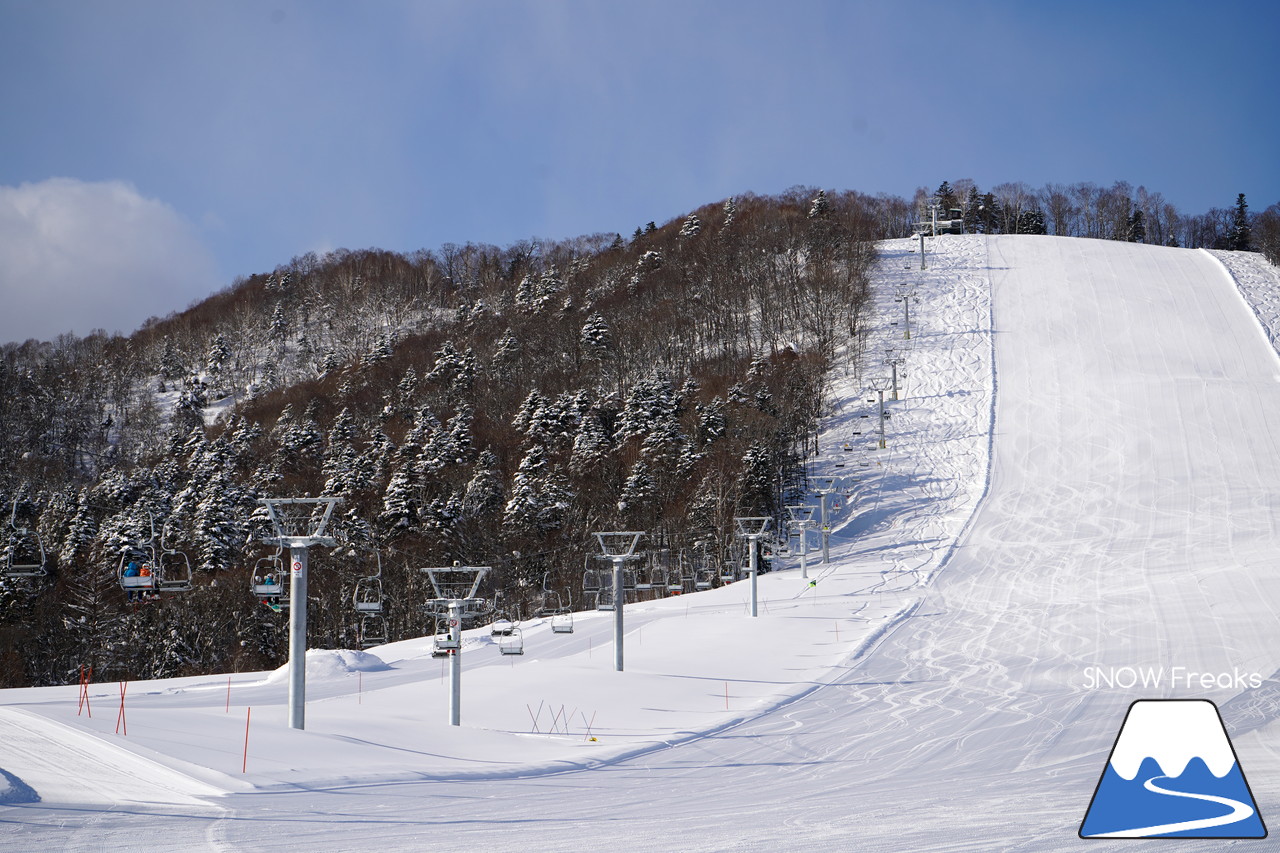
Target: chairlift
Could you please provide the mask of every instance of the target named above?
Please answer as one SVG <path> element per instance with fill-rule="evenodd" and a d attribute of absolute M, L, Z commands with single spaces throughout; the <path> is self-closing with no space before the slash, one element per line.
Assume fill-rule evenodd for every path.
<path fill-rule="evenodd" d="M 356 611 L 361 614 L 381 614 L 383 607 L 383 595 L 380 577 L 374 576 L 362 577 L 357 580 L 353 596 L 353 605 Z"/>
<path fill-rule="evenodd" d="M 127 594 L 130 601 L 145 600 L 157 597 L 157 577 L 155 564 L 135 551 L 123 554 L 117 568 L 117 576 L 120 586 Z"/>
<path fill-rule="evenodd" d="M 596 609 L 599 611 L 614 611 L 614 600 L 613 587 L 610 585 L 595 589 Z"/>
<path fill-rule="evenodd" d="M 167 528 L 163 528 L 158 538 L 155 531 L 154 516 L 149 512 L 151 536 L 145 545 L 133 547 L 123 553 L 116 570 L 118 582 L 128 595 L 130 600 L 147 600 L 158 598 L 158 593 L 189 591 L 192 587 L 192 568 L 189 559 L 185 553 L 167 546 Z"/>
<path fill-rule="evenodd" d="M 163 551 L 161 561 L 161 569 L 159 581 L 159 591 L 164 592 L 184 592 L 192 589 L 192 568 L 188 557 L 184 552 L 176 551 Z"/>
<path fill-rule="evenodd" d="M 552 633 L 561 633 L 570 634 L 574 633 L 574 617 L 572 612 L 554 614 L 551 619 L 551 627 Z"/>
<path fill-rule="evenodd" d="M 380 556 L 375 548 L 375 571 L 373 575 L 363 576 L 357 579 L 353 595 L 353 605 L 357 613 L 373 615 L 382 614 L 384 597 L 381 579 L 381 565 Z"/>
<path fill-rule="evenodd" d="M 289 577 L 283 557 L 283 548 L 278 548 L 274 555 L 256 561 L 251 582 L 251 589 L 254 596 L 277 613 L 289 605 L 289 596 L 286 584 Z"/>
<path fill-rule="evenodd" d="M 19 527 L 16 520 L 17 500 L 15 499 L 11 513 L 9 539 L 8 546 L 4 550 L 5 559 L 3 573 L 7 578 L 24 578 L 37 577 L 46 575 L 47 556 L 38 533 L 25 527 Z"/>
<path fill-rule="evenodd" d="M 595 569 L 585 569 L 583 577 L 583 592 L 587 595 L 593 595 L 599 592 L 602 587 L 606 585 L 606 577 L 610 574 L 607 570 Z M 608 581 L 608 585 L 611 585 L 611 577 Z"/>
<path fill-rule="evenodd" d="M 563 602 L 568 599 L 563 598 L 558 591 L 553 590 L 550 586 L 550 572 L 546 572 L 543 577 L 543 581 L 540 596 L 540 606 L 534 609 L 536 616 L 547 617 L 562 613 L 568 609 Z"/>
<path fill-rule="evenodd" d="M 388 641 L 386 619 L 381 613 L 361 613 L 359 622 L 358 633 L 360 648 L 365 649 L 384 644 Z"/>
<path fill-rule="evenodd" d="M 524 655 L 524 647 L 522 631 L 517 627 L 513 625 L 511 631 L 501 636 L 498 642 L 498 646 L 500 654 L 505 655 Z"/>
<path fill-rule="evenodd" d="M 638 591 L 649 591 L 664 585 L 664 576 L 661 567 L 654 563 L 639 570 L 634 570 L 634 580 L 632 588 Z"/>
<path fill-rule="evenodd" d="M 666 575 L 666 592 L 670 595 L 679 595 L 684 593 L 685 589 L 684 575 L 679 567 L 668 569 Z"/>
<path fill-rule="evenodd" d="M 436 618 L 433 639 L 432 658 L 446 657 L 460 649 L 460 640 L 455 638 L 446 618 L 441 616 Z"/>

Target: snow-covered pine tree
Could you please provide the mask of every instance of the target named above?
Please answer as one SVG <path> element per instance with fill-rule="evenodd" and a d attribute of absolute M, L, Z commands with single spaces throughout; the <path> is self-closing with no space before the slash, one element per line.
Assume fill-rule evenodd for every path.
<path fill-rule="evenodd" d="M 402 531 L 413 526 L 417 520 L 417 491 L 414 472 L 409 469 L 407 460 L 403 460 L 392 473 L 383 497 L 383 507 L 378 519 L 380 526 L 389 533 Z"/>
<path fill-rule="evenodd" d="M 940 218 L 949 218 L 949 211 L 954 208 L 959 208 L 960 204 L 954 190 L 948 181 L 944 180 L 935 192 L 933 198 L 934 203 L 938 206 Z"/>
<path fill-rule="evenodd" d="M 963 222 L 964 231 L 968 234 L 982 233 L 983 225 L 982 206 L 982 199 L 976 186 L 971 186 L 964 205 Z"/>
<path fill-rule="evenodd" d="M 523 434 L 527 433 L 537 414 L 546 406 L 547 400 L 538 390 L 534 389 L 530 391 L 518 408 L 516 413 L 512 420 L 512 426 Z"/>
<path fill-rule="evenodd" d="M 580 343 L 585 357 L 590 360 L 602 362 L 611 357 L 613 348 L 613 338 L 612 331 L 603 316 L 598 313 L 593 313 L 587 319 L 580 332 Z"/>
<path fill-rule="evenodd" d="M 560 526 L 571 495 L 565 483 L 553 470 L 545 449 L 541 444 L 532 443 L 518 467 L 511 487 L 509 500 L 504 508 L 503 525 L 514 533 L 537 534 L 556 529 Z"/>
<path fill-rule="evenodd" d="M 1017 233 L 1024 234 L 1042 235 L 1046 234 L 1046 228 L 1043 211 L 1038 205 L 1031 204 L 1020 212 L 1017 225 Z"/>
<path fill-rule="evenodd" d="M 206 356 L 206 372 L 216 381 L 222 378 L 224 372 L 231 358 L 231 352 L 228 343 L 222 333 L 217 333 Z"/>
<path fill-rule="evenodd" d="M 819 190 L 817 194 L 811 201 L 810 207 L 807 216 L 810 219 L 824 219 L 828 217 L 830 212 L 830 204 L 824 190 Z"/>
<path fill-rule="evenodd" d="M 162 377 L 167 380 L 177 380 L 187 375 L 187 370 L 171 338 L 166 335 L 164 339 L 159 368 Z"/>
<path fill-rule="evenodd" d="M 642 527 L 648 527 L 653 513 L 656 484 L 643 460 L 636 460 L 623 486 L 617 505 L 618 511 L 623 517 L 624 523 L 632 523 Z"/>
<path fill-rule="evenodd" d="M 1237 251 L 1252 251 L 1252 229 L 1245 194 L 1240 192 L 1237 198 L 1230 231 L 1227 240 L 1228 248 Z"/>
<path fill-rule="evenodd" d="M 687 240 L 696 237 L 700 232 L 702 228 L 701 220 L 694 214 L 690 214 L 684 222 L 679 233 L 680 237 Z"/>
<path fill-rule="evenodd" d="M 1146 232 L 1142 208 L 1135 207 L 1128 218 L 1127 231 L 1126 238 L 1128 242 L 1144 243 L 1146 240 Z"/>
<path fill-rule="evenodd" d="M 372 347 L 361 356 L 361 366 L 370 367 L 388 361 L 392 355 L 392 344 L 389 334 L 384 330 L 378 334 Z"/>
<path fill-rule="evenodd" d="M 499 472 L 497 458 L 491 450 L 487 449 L 480 453 L 476 461 L 473 475 L 465 487 L 463 498 L 463 513 L 469 517 L 480 518 L 490 516 L 503 508 L 503 483 Z"/>
<path fill-rule="evenodd" d="M 570 471 L 578 476 L 589 475 L 599 469 L 608 457 L 611 450 L 606 432 L 598 417 L 594 414 L 589 413 L 581 419 L 574 441 L 569 463 Z"/>
<path fill-rule="evenodd" d="M 518 284 L 514 296 L 514 303 L 517 309 L 527 312 L 532 311 L 537 298 L 537 287 L 532 275 L 525 275 Z"/>
<path fill-rule="evenodd" d="M 350 440 L 334 439 L 331 433 L 330 441 L 325 453 L 322 471 L 325 481 L 323 492 L 326 495 L 349 497 L 363 485 L 364 476 L 360 470 L 359 458 Z"/>
<path fill-rule="evenodd" d="M 90 505 L 89 489 L 86 487 L 81 489 L 77 497 L 75 514 L 69 526 L 67 534 L 57 555 L 59 566 L 68 569 L 89 559 L 98 527 L 96 517 Z"/>
<path fill-rule="evenodd" d="M 705 446 L 725 436 L 727 428 L 727 419 L 725 411 L 726 403 L 718 394 L 706 405 L 699 404 L 695 406 L 697 421 L 697 429 L 696 438 L 701 445 Z"/>
<path fill-rule="evenodd" d="M 394 413 L 403 416 L 413 412 L 418 402 L 418 375 L 413 366 L 409 366 L 405 371 L 395 389 L 394 396 L 390 402 Z"/>
<path fill-rule="evenodd" d="M 276 344 L 277 358 L 283 357 L 288 331 L 288 326 L 282 302 L 277 303 L 274 308 L 268 326 L 268 335 Z"/>
<path fill-rule="evenodd" d="M 493 375 L 500 375 L 514 366 L 520 359 L 522 352 L 522 346 L 510 329 L 496 341 L 494 351 L 491 359 L 492 371 Z"/>
<path fill-rule="evenodd" d="M 214 572 L 232 568 L 242 557 L 241 550 L 247 536 L 246 511 L 246 496 L 225 471 L 217 471 L 206 484 L 194 516 L 192 533 L 196 548 L 195 567 L 201 571 Z"/>
<path fill-rule="evenodd" d="M 753 441 L 743 458 L 740 478 L 741 510 L 748 513 L 772 515 L 775 509 L 774 490 L 775 473 L 772 455 L 761 441 Z"/>
<path fill-rule="evenodd" d="M 721 227 L 722 232 L 728 231 L 731 227 L 737 215 L 737 209 L 734 198 L 730 197 L 725 202 L 722 208 L 724 218 Z"/>

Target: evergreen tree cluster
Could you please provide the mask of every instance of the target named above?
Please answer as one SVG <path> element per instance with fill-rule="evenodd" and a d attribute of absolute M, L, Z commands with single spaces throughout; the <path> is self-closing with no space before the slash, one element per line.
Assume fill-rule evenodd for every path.
<path fill-rule="evenodd" d="M 922 188 L 916 191 L 914 206 L 915 222 L 929 221 L 935 205 L 940 219 L 948 219 L 952 210 L 959 210 L 965 234 L 1046 234 L 1151 243 L 1171 246 L 1200 247 L 1246 251 L 1265 250 L 1252 235 L 1262 228 L 1267 215 L 1250 215 L 1243 193 L 1231 209 L 1215 208 L 1201 215 L 1189 216 L 1182 214 L 1159 193 L 1121 181 L 1105 188 L 1086 181 L 1070 185 L 1048 184 L 1036 190 L 1020 182 L 1002 183 L 983 193 L 971 179 L 944 181 L 932 192 Z"/>

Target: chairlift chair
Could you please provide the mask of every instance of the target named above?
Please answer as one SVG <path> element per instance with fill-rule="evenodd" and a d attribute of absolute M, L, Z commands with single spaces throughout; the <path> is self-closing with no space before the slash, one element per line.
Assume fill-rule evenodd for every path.
<path fill-rule="evenodd" d="M 604 584 L 603 579 L 605 572 L 598 569 L 588 569 L 584 571 L 583 580 L 583 591 L 587 594 L 593 594 L 599 591 Z"/>
<path fill-rule="evenodd" d="M 156 592 L 157 577 L 153 561 L 135 553 L 125 553 L 121 558 L 117 568 L 117 578 L 122 589 L 127 593 L 132 600 L 135 595 L 145 599 Z"/>
<path fill-rule="evenodd" d="M 288 577 L 282 555 L 282 550 L 278 550 L 275 555 L 259 559 L 255 564 L 251 581 L 251 590 L 254 596 L 277 612 L 289 605 L 289 596 L 286 584 Z"/>
<path fill-rule="evenodd" d="M 158 585 L 159 591 L 164 592 L 180 592 L 192 590 L 192 569 L 189 559 L 185 553 L 178 551 L 166 550 L 161 552 L 161 562 Z"/>
<path fill-rule="evenodd" d="M 631 570 L 634 574 L 633 589 L 637 591 L 648 591 L 663 585 L 663 580 L 661 576 L 662 568 L 652 563 L 643 569 Z"/>
<path fill-rule="evenodd" d="M 46 575 L 47 556 L 41 539 L 35 531 L 18 525 L 16 520 L 17 500 L 15 500 L 11 512 L 9 542 L 4 551 L 5 555 L 3 573 L 7 578 L 24 578 L 37 577 Z"/>
<path fill-rule="evenodd" d="M 383 592 L 380 576 L 366 576 L 358 579 L 356 583 L 353 595 L 353 605 L 357 613 L 375 615 L 381 614 L 383 609 Z"/>
<path fill-rule="evenodd" d="M 584 581 L 584 594 L 594 594 L 596 601 L 596 609 L 603 611 L 614 611 L 614 591 L 612 579 L 612 570 L 594 570 L 597 572 L 595 586 L 590 588 Z M 622 573 L 623 587 L 623 598 L 625 603 L 626 593 L 636 590 L 636 571 L 624 569 Z"/>
<path fill-rule="evenodd" d="M 378 613 L 361 613 L 358 629 L 360 645 L 362 649 L 366 649 L 387 643 L 387 630 L 385 617 Z"/>
<path fill-rule="evenodd" d="M 595 609 L 601 611 L 614 611 L 614 597 L 612 585 L 597 588 L 594 593 L 596 602 Z"/>
<path fill-rule="evenodd" d="M 436 617 L 433 639 L 432 658 L 445 657 L 460 649 L 460 641 L 454 638 L 453 633 L 444 617 Z"/>
<path fill-rule="evenodd" d="M 498 647 L 501 655 L 524 655 L 524 647 L 522 631 L 517 626 L 512 626 L 512 630 L 508 633 L 501 636 L 498 642 Z"/>
<path fill-rule="evenodd" d="M 352 603 L 356 613 L 363 615 L 378 615 L 382 613 L 384 597 L 381 579 L 381 562 L 379 553 L 374 549 L 376 565 L 374 574 L 361 577 L 357 579 L 353 593 Z"/>
<path fill-rule="evenodd" d="M 565 612 L 552 615 L 551 624 L 552 633 L 561 633 L 572 634 L 574 631 L 574 618 L 572 612 Z"/>

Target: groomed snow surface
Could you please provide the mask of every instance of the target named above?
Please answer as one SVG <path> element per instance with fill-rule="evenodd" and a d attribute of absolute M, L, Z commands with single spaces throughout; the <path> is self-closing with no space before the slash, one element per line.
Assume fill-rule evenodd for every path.
<path fill-rule="evenodd" d="M 287 728 L 285 673 L 244 673 L 127 685 L 122 721 L 120 684 L 92 684 L 88 717 L 76 686 L 0 691 L 0 850 L 424 851 L 429 850 L 825 851 L 1078 850 L 1076 833 L 1130 702 L 1138 698 L 1202 698 L 1217 701 L 1263 818 L 1280 815 L 1280 591 L 1276 555 L 1280 473 L 1280 362 L 1275 353 L 1280 281 L 1250 256 L 1050 237 L 934 238 L 924 271 L 911 240 L 885 243 L 875 285 L 876 314 L 862 374 L 843 370 L 815 473 L 836 478 L 831 564 L 810 560 L 815 586 L 800 577 L 797 558 L 760 580 L 760 617 L 748 616 L 749 583 L 626 607 L 625 673 L 613 672 L 612 613 L 578 613 L 573 634 L 553 634 L 545 621 L 524 624 L 525 655 L 501 656 L 485 631 L 470 632 L 463 650 L 462 727 L 449 727 L 446 671 L 424 640 L 309 655 L 306 731 Z M 888 402 L 887 450 L 876 449 L 872 380 L 888 346 L 905 357 L 902 400 Z M 909 341 L 897 289 L 915 287 Z M 1125 680 L 1138 667 L 1161 673 L 1147 688 Z M 1219 850 L 1222 842 L 1183 841 L 1179 850 Z M 1131 850 L 1124 841 L 1098 841 L 1090 850 Z M 1256 686 L 1215 676 L 1257 673 Z M 1206 688 L 1184 673 L 1213 674 Z"/>

